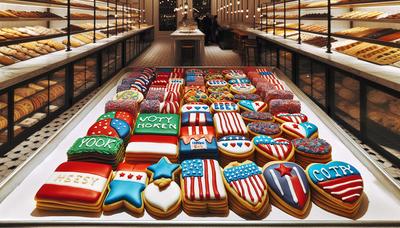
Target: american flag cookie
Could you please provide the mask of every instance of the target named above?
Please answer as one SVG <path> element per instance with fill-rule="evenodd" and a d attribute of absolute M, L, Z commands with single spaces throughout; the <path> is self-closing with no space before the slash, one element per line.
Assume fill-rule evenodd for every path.
<path fill-rule="evenodd" d="M 265 111 L 268 107 L 267 103 L 266 103 L 262 101 L 243 100 L 242 101 L 241 99 L 238 103 L 239 108 L 243 111 L 248 111 L 261 112 Z"/>
<path fill-rule="evenodd" d="M 225 166 L 223 171 L 224 179 L 224 183 L 228 193 L 229 205 L 230 209 L 240 216 L 251 219 L 261 219 L 267 216 L 270 210 L 269 198 L 267 184 L 262 174 L 262 170 L 254 162 L 247 160 L 242 163 L 236 162 L 232 162 Z"/>
<path fill-rule="evenodd" d="M 182 198 L 183 196 L 182 202 L 183 210 L 189 215 L 210 215 L 225 216 L 229 213 L 228 203 L 228 199 L 224 184 L 220 166 L 219 165 L 217 160 L 211 159 L 194 159 L 190 160 L 186 160 L 181 163 L 182 171 L 181 178 Z"/>
<path fill-rule="evenodd" d="M 311 192 L 307 177 L 302 167 L 293 162 L 279 161 L 273 161 L 275 162 L 270 162 L 264 165 L 263 170 L 263 175 L 268 185 L 268 192 L 270 195 L 271 202 L 274 206 L 291 215 L 298 218 L 305 218 L 309 213 L 311 206 Z"/>
<path fill-rule="evenodd" d="M 297 124 L 298 123 L 288 122 L 284 122 L 280 127 L 283 133 L 284 137 L 288 139 L 307 138 L 311 139 L 318 138 L 318 127 L 314 124 L 310 122 L 304 122 Z"/>
<path fill-rule="evenodd" d="M 146 172 L 146 168 L 150 165 L 146 163 L 136 164 L 121 163 L 118 167 L 114 175 L 113 179 L 110 183 L 108 187 L 109 191 L 104 201 L 103 210 L 108 212 L 116 210 L 123 207 L 127 209 L 132 213 L 136 215 L 142 215 L 144 211 L 143 192 L 146 187 L 148 183 L 148 177 Z"/>
<path fill-rule="evenodd" d="M 181 210 L 181 203 L 182 199 L 181 194 L 181 189 L 179 185 L 180 184 L 175 181 L 179 180 L 179 176 L 181 169 L 179 164 L 171 163 L 167 157 L 162 157 L 158 162 L 152 165 L 147 168 L 147 172 L 150 178 L 149 183 L 144 191 L 144 199 L 146 211 L 154 217 L 163 219 L 175 217 Z"/>
<path fill-rule="evenodd" d="M 268 136 L 264 135 L 260 135 L 253 138 L 252 141 L 255 147 L 255 161 L 259 166 L 263 166 L 267 163 L 273 161 L 294 161 L 295 157 L 295 153 L 294 148 L 290 140 L 283 138 L 272 138 Z"/>
<path fill-rule="evenodd" d="M 112 177 L 112 166 L 104 164 L 70 161 L 59 165 L 53 173 L 37 192 L 35 196 L 36 206 L 38 209 L 49 210 L 68 210 L 73 211 L 96 212 L 98 213 L 102 211 L 102 204 L 106 195 L 108 183 Z"/>
<path fill-rule="evenodd" d="M 365 197 L 363 179 L 358 170 L 353 166 L 345 162 L 339 161 L 333 161 L 326 164 L 315 163 L 308 166 L 306 170 L 307 177 L 313 191 L 312 194 L 312 201 L 320 207 L 330 212 L 344 217 L 355 218 L 362 214 L 360 208 L 364 205 Z"/>
<path fill-rule="evenodd" d="M 248 135 L 248 131 L 244 121 L 239 113 L 235 112 L 218 112 L 213 115 L 215 131 L 218 138 L 229 135 L 241 135 L 246 136 Z"/>
<path fill-rule="evenodd" d="M 238 112 L 239 110 L 239 106 L 235 103 L 231 101 L 216 101 L 211 104 L 210 109 L 212 113 L 223 112 Z"/>
<path fill-rule="evenodd" d="M 299 124 L 303 122 L 307 122 L 308 120 L 308 116 L 302 113 L 279 113 L 275 115 L 274 116 L 275 121 L 282 124 L 283 123 L 287 122 L 291 122 Z"/>

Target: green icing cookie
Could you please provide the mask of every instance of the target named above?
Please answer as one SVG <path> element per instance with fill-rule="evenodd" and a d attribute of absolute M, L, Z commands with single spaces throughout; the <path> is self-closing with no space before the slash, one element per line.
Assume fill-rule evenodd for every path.
<path fill-rule="evenodd" d="M 108 112 L 101 115 L 97 120 L 98 121 L 110 118 L 114 118 L 116 114 L 116 112 L 114 111 L 110 111 L 112 112 Z"/>
<path fill-rule="evenodd" d="M 179 130 L 180 116 L 176 114 L 147 114 L 143 113 L 138 116 L 135 127 L 134 134 L 148 134 L 169 135 L 179 135 Z"/>
<path fill-rule="evenodd" d="M 96 136 L 86 136 L 82 138 L 78 138 L 70 149 L 68 150 L 67 155 L 70 156 L 74 156 L 81 155 L 87 153 L 98 153 L 109 156 L 113 156 L 117 154 L 120 150 L 123 144 L 123 140 L 119 138 L 112 137 L 106 136 L 100 136 L 94 135 Z"/>

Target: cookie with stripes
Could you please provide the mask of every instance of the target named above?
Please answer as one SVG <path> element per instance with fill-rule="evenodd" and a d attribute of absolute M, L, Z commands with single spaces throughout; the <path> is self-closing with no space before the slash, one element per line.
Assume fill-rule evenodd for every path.
<path fill-rule="evenodd" d="M 301 113 L 279 113 L 275 115 L 274 114 L 274 118 L 276 122 L 280 123 L 291 122 L 299 124 L 308 121 L 308 117 L 305 114 Z"/>
<path fill-rule="evenodd" d="M 256 160 L 257 164 L 262 165 L 270 161 L 294 161 L 294 148 L 290 140 L 282 138 L 272 138 L 268 136 L 264 135 L 260 135 L 253 138 L 252 141 L 255 146 L 256 150 Z"/>

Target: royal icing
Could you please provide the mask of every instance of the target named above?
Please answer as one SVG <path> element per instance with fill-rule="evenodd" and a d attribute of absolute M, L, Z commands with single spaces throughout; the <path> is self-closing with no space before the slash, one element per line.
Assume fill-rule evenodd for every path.
<path fill-rule="evenodd" d="M 253 205 L 255 205 L 260 202 L 261 202 L 263 198 L 266 193 L 267 187 L 263 180 L 261 171 L 259 167 L 253 162 L 236 166 L 235 166 L 224 169 L 223 173 L 226 180 L 230 186 L 240 197 L 248 202 Z"/>
<path fill-rule="evenodd" d="M 118 137 L 123 139 L 129 136 L 131 128 L 130 127 L 127 122 L 124 121 L 119 119 L 105 119 L 96 122 L 89 128 L 87 134 L 88 136 L 97 135 L 102 135 L 114 137 Z"/>
<path fill-rule="evenodd" d="M 138 91 L 134 90 L 127 90 L 118 93 L 114 96 L 113 100 L 133 100 L 139 103 L 140 102 L 144 99 L 144 97 L 142 93 Z"/>
<path fill-rule="evenodd" d="M 299 124 L 290 122 L 286 122 L 281 125 L 282 130 L 285 130 L 289 132 L 295 136 L 295 138 L 308 138 L 312 136 L 316 133 L 318 132 L 318 130 L 317 126 L 309 122 L 304 122 Z"/>
<path fill-rule="evenodd" d="M 112 112 L 108 112 L 100 116 L 97 120 L 98 121 L 106 119 L 114 119 L 112 118 L 123 120 L 129 124 L 129 126 L 132 126 L 134 121 L 134 119 L 133 115 L 127 112 L 121 111 L 110 111 Z"/>
<path fill-rule="evenodd" d="M 185 112 L 187 113 L 182 113 L 182 126 L 189 126 L 206 125 L 208 126 L 213 125 L 213 119 L 211 113 L 205 112 L 189 112 L 191 113 Z"/>
<path fill-rule="evenodd" d="M 231 87 L 230 87 L 233 92 L 238 93 L 252 93 L 254 92 L 256 88 L 255 89 L 254 85 L 247 83 L 241 83 L 237 84 L 232 84 Z"/>
<path fill-rule="evenodd" d="M 207 85 L 212 87 L 216 86 L 214 87 L 222 87 L 227 86 L 228 83 L 225 80 L 221 79 L 215 79 L 207 81 Z"/>
<path fill-rule="evenodd" d="M 241 70 L 223 70 L 222 73 L 227 77 L 225 78 L 231 79 L 246 78 L 246 74 Z"/>
<path fill-rule="evenodd" d="M 180 166 L 179 164 L 171 163 L 167 157 L 162 157 L 158 162 L 148 167 L 147 169 L 153 173 L 153 177 L 152 175 L 153 180 L 156 180 L 162 178 L 167 178 L 171 179 L 173 178 L 173 174 Z"/>
<path fill-rule="evenodd" d="M 247 78 L 240 78 L 236 79 L 232 79 L 227 82 L 230 84 L 239 84 L 243 83 L 247 84 L 251 83 L 249 79 Z"/>
<path fill-rule="evenodd" d="M 279 160 L 283 160 L 287 158 L 290 154 L 292 151 L 292 144 L 289 140 L 282 138 L 276 138 L 274 139 L 268 136 L 263 135 L 259 135 L 259 136 L 254 137 L 253 141 L 256 147 L 263 151 L 269 155 L 274 157 Z"/>
<path fill-rule="evenodd" d="M 248 129 L 256 134 L 269 135 L 273 136 L 278 134 L 282 132 L 281 131 L 279 124 L 271 122 L 266 122 L 259 121 L 250 123 L 249 122 Z"/>
<path fill-rule="evenodd" d="M 141 113 L 138 117 L 136 123 L 134 132 L 137 134 L 146 134 L 169 135 L 179 135 L 179 125 L 180 119 L 179 115 L 175 114 L 153 114 Z"/>
<path fill-rule="evenodd" d="M 181 190 L 177 183 L 173 181 L 171 181 L 167 187 L 161 188 L 154 183 L 149 184 L 146 188 L 144 192 L 144 196 L 147 202 L 153 206 L 163 211 L 163 212 L 167 212 L 170 209 L 175 205 L 177 204 L 180 198 Z"/>
<path fill-rule="evenodd" d="M 353 166 L 345 162 L 339 161 L 333 161 L 326 164 L 313 164 L 308 167 L 307 173 L 313 183 L 317 185 L 321 189 L 332 196 L 338 199 L 348 203 L 353 203 L 358 200 L 361 196 L 363 191 L 363 180 L 358 170 Z"/>
<path fill-rule="evenodd" d="M 209 106 L 205 104 L 201 103 L 197 103 L 193 104 L 192 103 L 190 104 L 186 104 L 182 106 L 181 111 L 183 113 L 187 113 L 204 112 L 210 112 Z"/>
<path fill-rule="evenodd" d="M 261 100 L 261 99 L 260 95 L 256 94 L 235 94 L 234 97 L 235 100 L 253 100 L 253 101 L 257 100 Z"/>
<path fill-rule="evenodd" d="M 253 150 L 254 146 L 252 142 L 247 137 L 236 135 L 228 135 L 230 136 L 225 136 L 219 139 L 217 144 L 219 148 L 227 152 L 235 154 L 240 154 L 247 153 Z"/>
<path fill-rule="evenodd" d="M 295 146 L 296 150 L 306 153 L 318 155 L 322 155 L 327 154 L 331 152 L 331 146 L 329 143 L 322 139 L 316 138 L 317 139 L 299 138 L 301 139 L 296 139 L 292 140 L 293 145 Z"/>
<path fill-rule="evenodd" d="M 241 100 L 238 104 L 239 106 L 251 111 L 255 111 L 257 112 L 262 111 L 267 108 L 267 104 L 261 101 L 242 100 Z"/>
<path fill-rule="evenodd" d="M 275 115 L 275 119 L 276 118 L 284 122 L 291 122 L 299 124 L 299 123 L 306 122 L 308 121 L 308 117 L 304 114 L 300 113 L 279 113 Z"/>
<path fill-rule="evenodd" d="M 193 159 L 191 160 L 186 160 L 181 163 L 182 169 L 183 186 L 185 194 L 184 196 L 189 200 L 221 200 L 226 198 L 226 191 L 223 182 L 220 167 L 217 160 L 209 159 Z"/>
<path fill-rule="evenodd" d="M 218 134 L 227 135 L 246 135 L 247 133 L 247 128 L 240 114 L 235 112 L 219 112 L 215 114 L 214 113 L 215 130 L 216 130 Z"/>
<path fill-rule="evenodd" d="M 126 155 L 137 153 L 155 154 L 168 155 L 177 155 L 177 146 L 178 140 L 177 136 L 161 135 L 133 135 L 130 140 L 126 148 Z"/>
<path fill-rule="evenodd" d="M 239 110 L 239 106 L 233 102 L 223 101 L 219 101 L 221 102 L 214 102 L 211 106 L 214 111 L 219 112 L 232 112 L 237 111 Z"/>
<path fill-rule="evenodd" d="M 286 203 L 292 207 L 299 209 L 303 209 L 309 201 L 309 196 L 310 190 L 307 178 L 304 171 L 301 166 L 291 162 L 282 162 L 273 164 L 265 168 L 263 174 L 269 186 L 273 192 L 277 195 Z"/>
<path fill-rule="evenodd" d="M 273 115 L 267 112 L 261 112 L 245 111 L 246 112 L 242 112 L 241 115 L 243 118 L 251 120 L 266 121 L 273 121 Z"/>
<path fill-rule="evenodd" d="M 120 138 L 104 136 L 85 136 L 77 139 L 67 153 L 68 156 L 76 156 L 81 154 L 90 153 L 98 153 L 110 156 L 110 155 L 114 156 L 120 151 L 122 146 L 123 146 L 123 142 Z"/>

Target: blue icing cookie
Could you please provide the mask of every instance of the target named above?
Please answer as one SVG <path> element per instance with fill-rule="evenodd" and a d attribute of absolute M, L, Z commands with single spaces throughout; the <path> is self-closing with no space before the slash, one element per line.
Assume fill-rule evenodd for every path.
<path fill-rule="evenodd" d="M 211 105 L 213 109 L 213 110 L 218 111 L 234 111 L 238 110 L 238 105 L 232 102 L 215 102 Z"/>
<path fill-rule="evenodd" d="M 157 163 L 152 165 L 147 168 L 149 170 L 153 173 L 153 178 L 154 180 L 162 178 L 168 178 L 172 179 L 173 177 L 173 173 L 179 168 L 179 164 L 175 164 L 170 162 L 167 157 L 162 157 Z"/>
<path fill-rule="evenodd" d="M 333 161 L 326 164 L 312 164 L 308 169 L 308 174 L 312 181 L 317 184 L 317 183 L 325 181 L 353 175 L 360 175 L 359 171 L 356 168 L 349 164 L 345 162 L 339 161 Z"/>
<path fill-rule="evenodd" d="M 268 136 L 264 135 L 259 135 L 255 137 L 254 136 L 253 141 L 256 146 L 260 144 L 271 144 L 275 142 L 274 139 Z"/>
<path fill-rule="evenodd" d="M 199 158 L 208 159 L 217 159 L 218 157 L 218 152 L 217 145 L 215 137 L 212 138 L 211 142 L 207 141 L 206 137 L 202 137 L 197 140 L 193 138 L 187 143 L 182 139 L 180 139 L 179 145 L 179 149 L 180 153 L 179 154 L 181 162 L 183 160 Z"/>
<path fill-rule="evenodd" d="M 237 79 L 232 79 L 228 81 L 229 84 L 233 84 L 246 83 L 251 83 L 251 81 L 247 78 L 239 78 Z"/>
<path fill-rule="evenodd" d="M 213 120 L 212 115 L 208 112 L 184 112 L 186 113 L 182 113 L 182 126 L 193 126 L 204 125 L 208 126 L 213 125 Z"/>
<path fill-rule="evenodd" d="M 313 134 L 318 131 L 318 127 L 315 125 L 309 122 L 304 122 L 299 124 L 304 127 L 306 134 L 307 137 L 309 137 Z"/>
<path fill-rule="evenodd" d="M 116 119 L 112 119 L 110 125 L 112 127 L 116 130 L 120 138 L 124 138 L 128 136 L 131 130 L 129 124 L 122 120 Z"/>
<path fill-rule="evenodd" d="M 210 112 L 209 106 L 205 104 L 186 104 L 182 106 L 181 111 L 182 113 L 186 113 L 201 112 Z"/>
<path fill-rule="evenodd" d="M 257 175 L 262 173 L 259 167 L 253 162 L 245 164 L 243 164 L 239 166 L 235 166 L 228 168 L 227 167 L 224 171 L 224 176 L 228 183 L 242 179 L 244 179 L 250 176 Z"/>
<path fill-rule="evenodd" d="M 301 166 L 291 162 L 278 162 L 280 163 L 275 163 L 265 168 L 263 174 L 269 186 L 274 193 L 278 196 L 286 203 L 292 207 L 302 210 L 307 204 L 310 199 L 309 194 L 310 190 L 307 178 L 305 173 Z"/>

